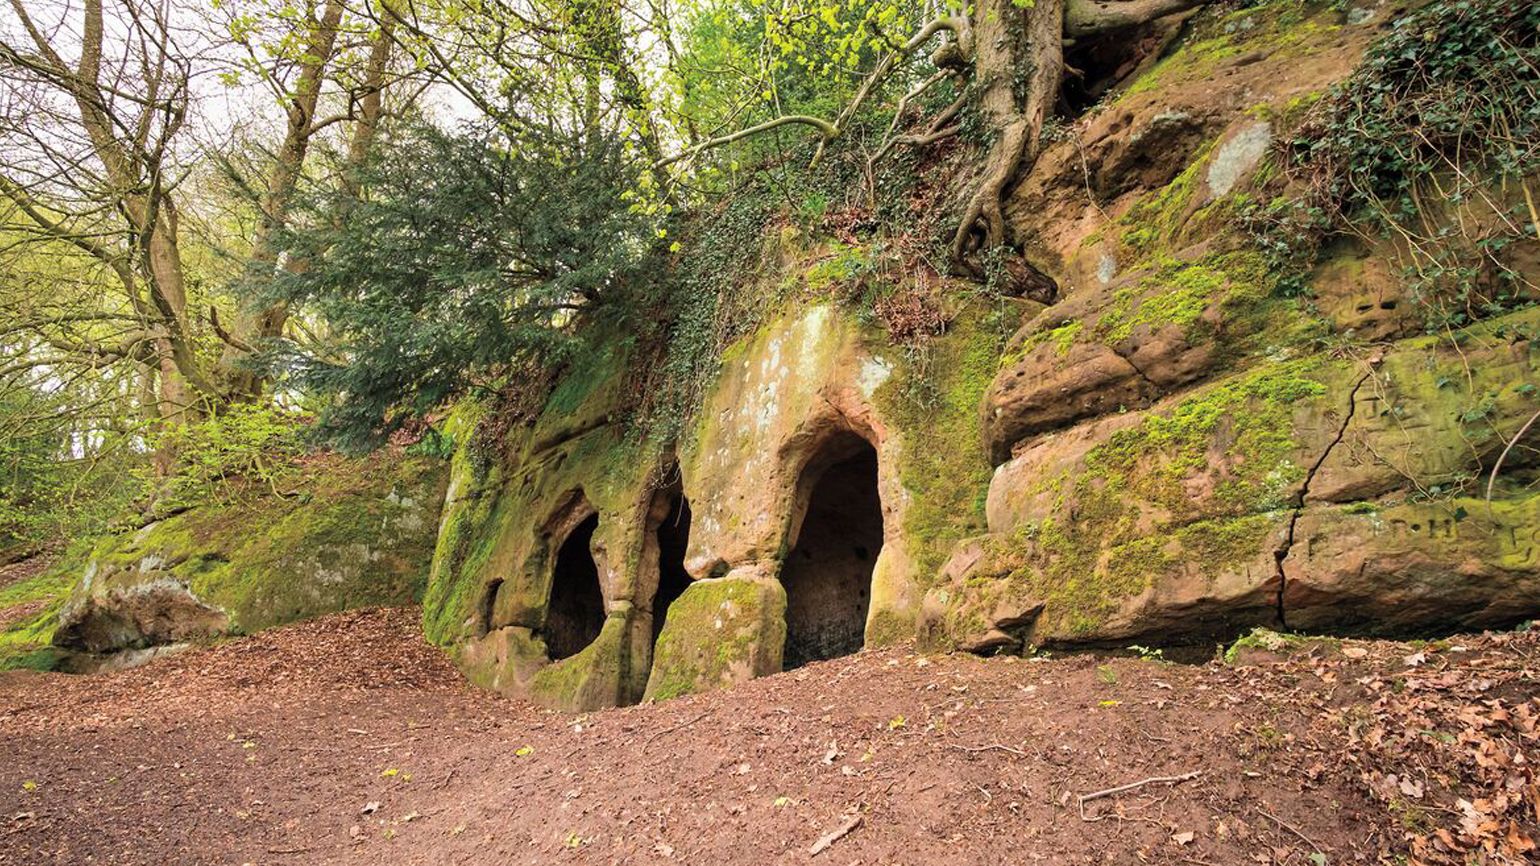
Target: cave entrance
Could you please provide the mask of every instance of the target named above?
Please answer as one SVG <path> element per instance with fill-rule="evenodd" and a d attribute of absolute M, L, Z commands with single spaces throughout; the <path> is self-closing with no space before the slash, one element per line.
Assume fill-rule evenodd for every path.
<path fill-rule="evenodd" d="M 659 573 L 658 586 L 652 602 L 652 641 L 656 642 L 663 628 L 668 609 L 684 592 L 692 580 L 684 564 L 692 516 L 688 502 L 677 485 L 672 489 L 661 493 L 668 503 L 668 510 L 655 530 L 659 557 Z"/>
<path fill-rule="evenodd" d="M 550 659 L 556 661 L 575 655 L 594 641 L 602 629 L 605 617 L 604 601 L 597 566 L 591 550 L 591 542 L 598 525 L 598 514 L 591 514 L 568 533 L 557 554 L 542 636 Z"/>
<path fill-rule="evenodd" d="M 1175 19 L 1159 19 L 1139 25 L 1077 38 L 1065 48 L 1064 59 L 1066 67 L 1059 110 L 1072 118 L 1078 118 L 1102 100 L 1107 93 L 1126 80 L 1148 59 L 1162 50 L 1181 27 L 1180 21 Z"/>
<path fill-rule="evenodd" d="M 800 524 L 795 526 L 795 541 L 782 567 L 781 579 L 787 595 L 787 633 L 782 666 L 789 670 L 812 661 L 835 658 L 859 651 L 863 646 L 865 625 L 870 604 L 872 571 L 883 542 L 883 516 L 878 488 L 877 453 L 870 443 L 853 433 L 844 433 L 825 445 L 822 455 L 809 464 L 798 486 L 805 506 Z"/>

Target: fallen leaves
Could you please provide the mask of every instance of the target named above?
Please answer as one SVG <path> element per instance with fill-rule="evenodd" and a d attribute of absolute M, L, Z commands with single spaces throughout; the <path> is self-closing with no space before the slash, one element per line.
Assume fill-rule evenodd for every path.
<path fill-rule="evenodd" d="M 1476 861 L 1529 862 L 1540 835 L 1540 785 L 1534 768 L 1540 736 L 1540 697 L 1535 697 L 1535 672 L 1528 668 L 1529 655 L 1516 644 L 1535 645 L 1535 635 L 1511 633 L 1483 636 L 1489 651 L 1477 654 L 1464 645 L 1457 649 L 1463 656 L 1454 660 L 1431 645 L 1401 658 L 1405 671 L 1395 676 L 1370 675 L 1357 681 L 1376 697 L 1371 705 L 1333 715 L 1333 721 L 1347 727 L 1346 759 L 1358 766 L 1361 783 L 1398 818 L 1415 861 L 1430 864 L 1463 864 Z"/>

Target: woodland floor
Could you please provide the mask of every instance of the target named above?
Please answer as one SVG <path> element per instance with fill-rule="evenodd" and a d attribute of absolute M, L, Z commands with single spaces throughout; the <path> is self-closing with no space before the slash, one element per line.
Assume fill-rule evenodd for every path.
<path fill-rule="evenodd" d="M 573 717 L 474 690 L 421 637 L 416 609 L 351 612 L 184 652 L 131 670 L 79 676 L 18 671 L 0 674 L 0 864 L 325 863 L 398 864 L 636 863 L 759 864 L 1187 863 L 1203 866 L 1385 862 L 1413 836 L 1423 847 L 1524 845 L 1534 826 L 1534 776 L 1537 655 L 1540 635 L 1522 632 L 1469 637 L 1427 646 L 1359 641 L 1251 666 L 1167 664 L 1135 658 L 980 659 L 885 650 L 824 662 L 718 693 Z M 1080 804 L 1077 796 L 1148 778 L 1191 774 L 1191 781 L 1147 785 Z M 823 836 L 843 826 L 850 831 L 816 856 L 808 852 Z"/>

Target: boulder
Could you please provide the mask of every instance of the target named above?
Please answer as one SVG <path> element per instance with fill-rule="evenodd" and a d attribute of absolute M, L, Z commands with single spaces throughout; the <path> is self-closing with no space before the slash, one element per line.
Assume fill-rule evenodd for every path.
<path fill-rule="evenodd" d="M 434 546 L 446 472 L 441 461 L 383 452 L 356 464 L 332 457 L 309 466 L 312 487 L 290 496 L 256 495 L 221 504 L 204 505 L 98 542 L 61 613 L 53 641 L 59 647 L 98 653 L 141 648 L 255 630 L 354 607 L 409 604 L 420 600 Z"/>
<path fill-rule="evenodd" d="M 1129 361 L 1105 345 L 1076 343 L 1063 352 L 1049 342 L 1034 347 L 1020 360 L 1003 369 L 989 391 L 984 409 L 987 441 L 992 461 L 998 463 L 1008 459 L 1013 445 L 1036 434 L 1065 427 L 1072 422 L 1125 408 L 1145 406 L 1159 391 Z"/>
<path fill-rule="evenodd" d="M 737 573 L 720 578 L 695 581 L 671 607 L 655 650 L 652 669 L 645 693 L 646 699 L 656 700 L 728 686 L 751 678 L 780 671 L 786 634 L 785 612 L 786 594 L 778 581 Z"/>
<path fill-rule="evenodd" d="M 1540 493 L 1487 502 L 1481 499 L 1456 498 L 1443 501 L 1351 506 L 1321 505 L 1304 509 L 1294 529 L 1294 546 L 1284 564 L 1286 578 L 1282 602 L 1286 622 L 1291 628 L 1344 633 L 1390 635 L 1503 627 L 1531 617 L 1540 609 Z"/>

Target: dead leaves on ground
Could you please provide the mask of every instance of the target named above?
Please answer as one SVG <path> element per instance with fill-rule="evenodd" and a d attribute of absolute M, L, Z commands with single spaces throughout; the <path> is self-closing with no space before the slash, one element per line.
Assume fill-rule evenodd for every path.
<path fill-rule="evenodd" d="M 1482 636 L 1471 646 L 1418 652 L 1405 659 L 1402 672 L 1388 665 L 1358 681 L 1374 700 L 1336 711 L 1331 720 L 1345 725 L 1348 739 L 1347 759 L 1355 764 L 1364 787 L 1400 822 L 1414 862 L 1427 864 L 1534 863 L 1540 834 L 1540 789 L 1534 763 L 1540 756 L 1540 700 L 1533 658 L 1540 645 L 1540 635 L 1523 632 Z"/>

